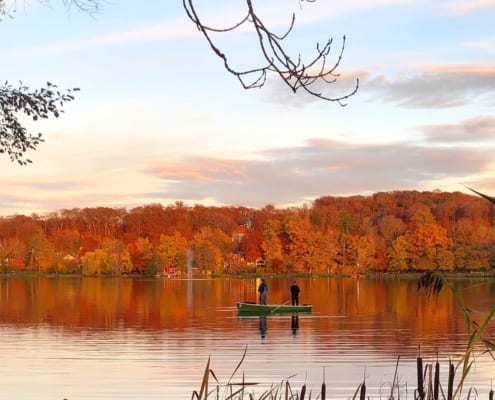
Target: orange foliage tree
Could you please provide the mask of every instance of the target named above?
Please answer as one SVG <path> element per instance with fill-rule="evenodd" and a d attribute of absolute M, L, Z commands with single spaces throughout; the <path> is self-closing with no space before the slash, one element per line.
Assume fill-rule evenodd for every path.
<path fill-rule="evenodd" d="M 178 202 L 168 206 L 153 204 L 127 210 L 103 207 L 63 210 L 45 215 L 0 217 L 0 267 L 4 271 L 22 268 L 42 272 L 108 274 L 148 274 L 152 263 L 156 270 L 169 266 L 185 269 L 187 265 L 187 249 L 194 249 L 194 263 L 197 271 L 212 273 L 255 271 L 255 266 L 266 266 L 266 272 L 337 273 L 361 273 L 369 271 L 412 271 L 436 269 L 462 271 L 491 269 L 495 267 L 495 208 L 479 197 L 457 192 L 453 193 L 408 191 L 394 191 L 370 196 L 321 197 L 309 205 L 279 209 L 270 204 L 263 208 L 188 206 Z"/>

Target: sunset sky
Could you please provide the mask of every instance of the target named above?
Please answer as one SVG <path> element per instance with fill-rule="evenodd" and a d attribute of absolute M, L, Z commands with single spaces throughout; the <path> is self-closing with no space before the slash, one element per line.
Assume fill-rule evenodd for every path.
<path fill-rule="evenodd" d="M 26 154 L 34 163 L 24 167 L 11 163 L 7 156 L 0 157 L 0 215 L 43 213 L 64 209 L 104 206 L 129 208 L 154 203 L 167 205 L 181 200 L 189 205 L 239 205 L 251 207 L 300 205 L 322 196 L 366 195 L 381 191 L 414 190 L 467 191 L 466 185 L 494 195 L 495 189 L 495 0 L 362 0 L 302 2 L 298 0 L 259 0 L 253 3 L 271 30 L 283 35 L 294 12 L 296 25 L 286 41 L 292 55 L 310 59 L 315 53 L 316 44 L 334 38 L 332 55 L 338 55 L 344 34 L 347 40 L 338 83 L 324 88 L 325 92 L 337 95 L 351 91 L 357 77 L 361 81 L 358 93 L 349 99 L 345 107 L 301 94 L 294 94 L 275 76 L 270 76 L 263 89 L 246 90 L 229 74 L 185 13 L 181 0 L 103 0 L 101 12 L 93 16 L 64 8 L 60 0 L 52 0 L 50 8 L 31 0 L 25 4 L 20 0 L 13 18 L 0 21 L 1 80 L 38 87 L 50 80 L 62 89 L 80 87 L 74 102 L 66 105 L 62 118 L 28 124 L 31 133 L 43 132 L 45 140 L 36 151 Z M 218 36 L 219 45 L 236 66 L 247 70 L 261 65 L 256 41 L 248 29 Z M 219 28 L 232 25 L 245 15 L 245 0 L 197 0 L 198 10 L 206 23 Z"/>

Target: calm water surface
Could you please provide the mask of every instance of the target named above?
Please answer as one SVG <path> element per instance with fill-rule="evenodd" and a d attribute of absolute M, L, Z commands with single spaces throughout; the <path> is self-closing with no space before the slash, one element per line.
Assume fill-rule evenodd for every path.
<path fill-rule="evenodd" d="M 265 317 L 239 317 L 235 308 L 236 301 L 256 299 L 256 279 L 212 279 L 198 280 L 160 279 L 35 278 L 31 279 L 0 278 L 0 376 L 1 384 L 0 399 L 190 399 L 193 389 L 199 390 L 206 362 L 211 356 L 211 366 L 220 383 L 226 383 L 247 349 L 246 357 L 233 381 L 240 381 L 244 372 L 247 381 L 260 383 L 257 393 L 289 376 L 293 388 L 299 390 L 304 382 L 317 394 L 324 378 L 327 388 L 327 397 L 348 400 L 365 377 L 369 396 L 383 399 L 389 394 L 398 361 L 397 377 L 403 398 L 412 398 L 416 383 L 416 358 L 420 351 L 425 363 L 441 362 L 441 379 L 446 391 L 447 359 L 457 360 L 466 345 L 467 329 L 452 294 L 446 289 L 438 298 L 428 299 L 416 290 L 417 279 L 339 278 L 298 279 L 302 303 L 313 303 L 313 313 L 309 315 L 276 315 Z M 453 283 L 460 289 L 466 304 L 478 313 L 487 312 L 495 303 L 495 282 L 460 278 Z M 481 397 L 487 396 L 495 370 L 495 363 L 487 358 L 479 356 L 467 384 L 476 386 Z M 269 303 L 282 303 L 288 300 L 289 279 L 269 279 Z"/>

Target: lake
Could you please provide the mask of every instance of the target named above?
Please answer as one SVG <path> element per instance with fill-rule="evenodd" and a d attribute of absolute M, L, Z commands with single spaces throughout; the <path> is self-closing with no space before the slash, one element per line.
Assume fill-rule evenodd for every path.
<path fill-rule="evenodd" d="M 246 351 L 246 356 L 233 381 L 244 379 L 260 384 L 249 389 L 258 393 L 288 377 L 294 390 L 299 390 L 304 383 L 317 395 L 324 379 L 327 387 L 327 398 L 346 399 L 352 397 L 359 384 L 365 379 L 368 397 L 387 398 L 395 375 L 402 398 L 413 398 L 416 385 L 416 358 L 420 353 L 426 365 L 440 359 L 442 384 L 446 393 L 449 356 L 456 362 L 467 344 L 467 328 L 451 291 L 445 288 L 438 297 L 426 298 L 425 292 L 417 292 L 417 278 L 380 277 L 340 278 L 297 278 L 301 291 L 301 303 L 313 303 L 313 313 L 306 315 L 272 315 L 265 317 L 238 317 L 235 305 L 238 301 L 256 301 L 256 280 L 252 278 L 195 279 L 73 278 L 25 278 L 5 277 L 0 279 L 0 399 L 69 399 L 190 399 L 193 389 L 199 390 L 207 359 L 211 356 L 211 367 L 220 383 L 226 383 Z M 495 303 L 495 280 L 465 278 L 452 281 L 467 305 L 477 313 L 487 312 Z M 466 387 L 475 386 L 481 398 L 487 398 L 495 371 L 494 362 L 486 356 L 478 356 Z M 268 278 L 268 303 L 285 303 L 289 298 L 289 278 Z"/>

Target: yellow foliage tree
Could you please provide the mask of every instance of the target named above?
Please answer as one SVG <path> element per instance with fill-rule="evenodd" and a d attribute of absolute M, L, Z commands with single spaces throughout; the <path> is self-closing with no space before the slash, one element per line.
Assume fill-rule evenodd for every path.
<path fill-rule="evenodd" d="M 223 263 L 222 251 L 212 243 L 210 235 L 211 231 L 204 230 L 194 236 L 193 241 L 193 266 L 204 273 L 216 273 L 222 271 L 224 266 Z"/>
<path fill-rule="evenodd" d="M 172 235 L 166 235 L 162 234 L 160 237 L 160 242 L 158 248 L 158 253 L 163 267 L 177 267 L 183 272 L 185 272 L 187 268 L 187 254 L 189 245 L 186 239 L 178 232 L 176 232 Z"/>
<path fill-rule="evenodd" d="M 362 273 L 368 270 L 372 270 L 376 268 L 375 261 L 375 257 L 376 251 L 375 244 L 375 240 L 373 236 L 368 234 L 369 235 L 361 236 L 359 237 L 356 244 L 356 272 Z"/>
<path fill-rule="evenodd" d="M 267 267 L 272 268 L 276 271 L 283 259 L 282 244 L 279 236 L 280 232 L 280 222 L 274 219 L 270 219 L 265 222 L 263 229 L 263 240 L 261 246 L 264 253 L 264 257 Z"/>
<path fill-rule="evenodd" d="M 119 275 L 131 272 L 132 270 L 132 262 L 128 251 L 124 243 L 118 240 L 110 240 L 105 243 L 104 248 L 97 249 L 93 252 L 87 252 L 81 257 L 82 273 L 86 275 Z"/>
<path fill-rule="evenodd" d="M 26 264 L 28 268 L 42 272 L 56 272 L 55 250 L 53 245 L 43 233 L 37 232 L 31 239 L 28 246 L 29 250 L 28 257 Z"/>
<path fill-rule="evenodd" d="M 408 261 L 408 252 L 411 245 L 408 241 L 406 237 L 402 235 L 393 241 L 391 246 L 389 249 L 389 271 L 404 271 L 409 268 Z"/>

